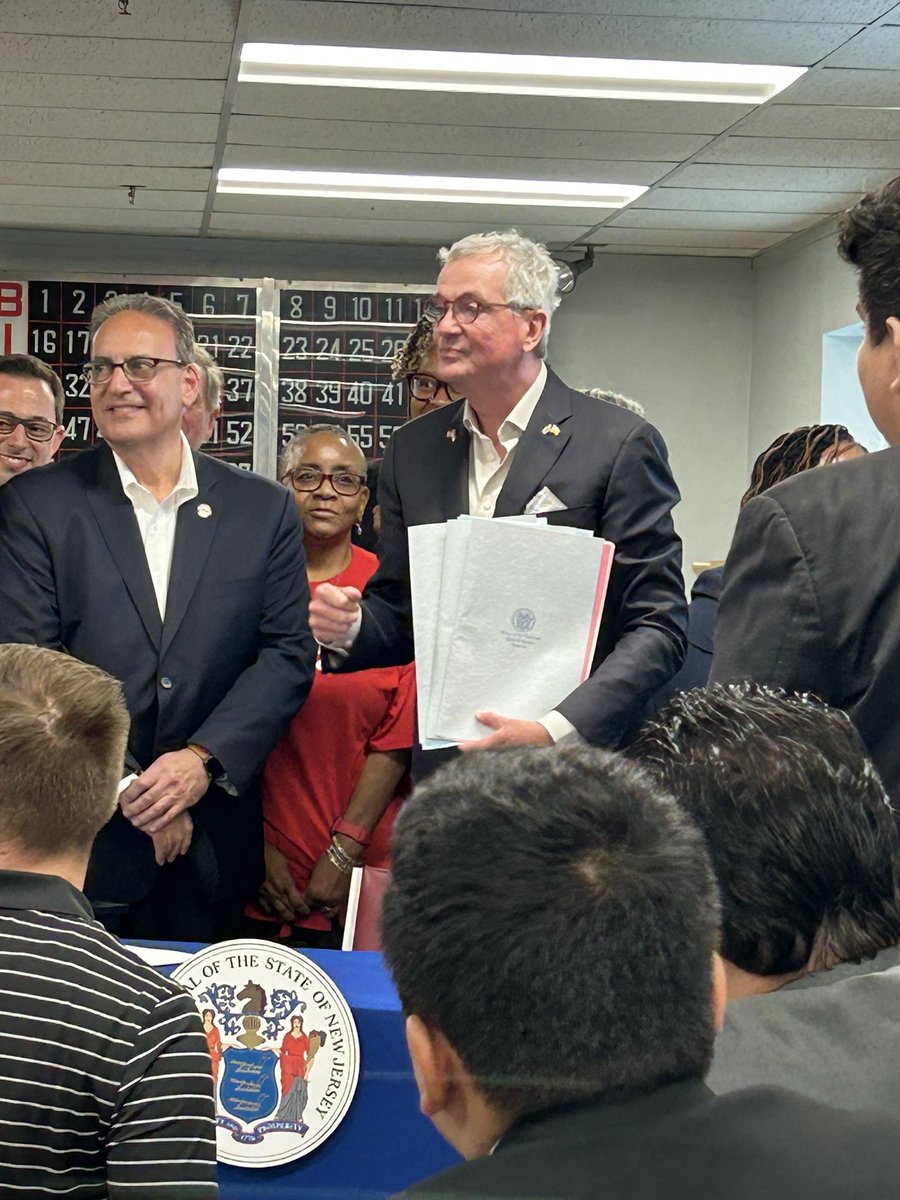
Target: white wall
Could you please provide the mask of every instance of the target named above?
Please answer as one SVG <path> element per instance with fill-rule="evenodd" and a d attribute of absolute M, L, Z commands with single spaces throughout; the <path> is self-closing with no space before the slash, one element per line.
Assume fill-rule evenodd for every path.
<path fill-rule="evenodd" d="M 840 259 L 836 250 L 836 224 L 831 220 L 780 248 L 774 248 L 753 260 L 753 325 L 749 423 L 748 469 L 758 453 L 780 434 L 795 427 L 820 422 L 822 383 L 822 338 L 826 332 L 852 324 L 856 319 L 857 288 L 855 271 Z"/>
<path fill-rule="evenodd" d="M 684 498 L 674 517 L 685 547 L 685 576 L 689 586 L 693 581 L 692 562 L 723 558 L 730 544 L 740 497 L 746 488 L 748 408 L 752 322 L 752 276 L 748 259 L 609 255 L 597 255 L 594 268 L 580 277 L 575 291 L 563 301 L 554 319 L 550 342 L 550 364 L 573 387 L 609 387 L 639 400 L 668 443 L 673 471 Z"/>

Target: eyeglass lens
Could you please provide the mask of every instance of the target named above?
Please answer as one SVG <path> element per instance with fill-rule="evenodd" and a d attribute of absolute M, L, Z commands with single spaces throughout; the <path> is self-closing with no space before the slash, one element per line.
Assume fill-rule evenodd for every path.
<path fill-rule="evenodd" d="M 10 435 L 18 425 L 22 426 L 28 438 L 35 441 L 50 441 L 56 429 L 56 424 L 39 417 L 29 418 L 21 418 L 12 413 L 0 412 L 0 435 Z"/>
<path fill-rule="evenodd" d="M 292 473 L 291 480 L 296 490 L 301 491 L 315 491 L 320 487 L 323 481 L 327 479 L 338 494 L 345 495 L 355 495 L 360 491 L 364 481 L 360 476 L 347 472 L 325 473 L 316 468 L 302 468 Z"/>

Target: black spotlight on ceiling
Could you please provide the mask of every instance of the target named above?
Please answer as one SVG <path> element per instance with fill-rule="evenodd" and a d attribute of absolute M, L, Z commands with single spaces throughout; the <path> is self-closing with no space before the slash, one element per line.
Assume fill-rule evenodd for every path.
<path fill-rule="evenodd" d="M 573 291 L 580 275 L 591 268 L 594 264 L 594 256 L 595 250 L 593 246 L 586 246 L 584 258 L 571 262 L 558 258 L 554 258 L 558 268 L 559 278 L 558 288 L 560 295 L 566 295 Z"/>

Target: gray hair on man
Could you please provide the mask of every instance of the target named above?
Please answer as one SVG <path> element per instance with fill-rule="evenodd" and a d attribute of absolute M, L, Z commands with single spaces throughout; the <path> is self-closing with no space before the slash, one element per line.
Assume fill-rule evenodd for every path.
<path fill-rule="evenodd" d="M 113 316 L 126 311 L 134 311 L 150 315 L 168 324 L 174 331 L 176 352 L 180 361 L 185 364 L 193 362 L 195 341 L 193 325 L 190 317 L 181 306 L 165 298 L 147 293 L 123 293 L 108 298 L 96 306 L 92 313 L 90 327 L 90 343 L 104 322 Z"/>
<path fill-rule="evenodd" d="M 200 370 L 202 381 L 202 398 L 206 411 L 210 414 L 217 413 L 221 407 L 224 384 L 224 373 L 222 369 L 203 344 L 195 343 L 193 353 L 193 360 Z"/>
<path fill-rule="evenodd" d="M 466 257 L 488 255 L 502 259 L 507 269 L 505 292 L 507 301 L 521 310 L 536 310 L 545 313 L 546 324 L 543 336 L 535 351 L 541 359 L 546 357 L 551 318 L 560 301 L 558 268 L 545 246 L 522 235 L 513 230 L 472 234 L 459 240 L 449 247 L 440 248 L 438 255 L 442 265 Z"/>
<path fill-rule="evenodd" d="M 646 414 L 643 406 L 637 401 L 620 393 L 611 390 L 598 388 L 582 388 L 582 393 L 596 399 L 610 403 L 634 413 L 644 419 Z"/>

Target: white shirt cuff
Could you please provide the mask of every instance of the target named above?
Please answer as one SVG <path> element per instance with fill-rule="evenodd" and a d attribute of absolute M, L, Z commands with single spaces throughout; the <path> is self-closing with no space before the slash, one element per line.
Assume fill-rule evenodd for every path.
<path fill-rule="evenodd" d="M 538 721 L 547 731 L 555 744 L 582 742 L 584 740 L 573 725 L 558 711 L 554 710 Z"/>

